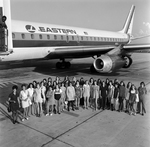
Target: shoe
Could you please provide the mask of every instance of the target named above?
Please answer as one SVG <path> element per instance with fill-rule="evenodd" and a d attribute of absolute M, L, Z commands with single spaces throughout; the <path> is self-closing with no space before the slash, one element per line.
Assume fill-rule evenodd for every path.
<path fill-rule="evenodd" d="M 19 124 L 21 123 L 16 120 L 15 123 Z"/>
<path fill-rule="evenodd" d="M 44 116 L 48 116 L 49 114 L 48 113 Z"/>
<path fill-rule="evenodd" d="M 144 116 L 144 113 L 142 113 L 142 116 Z"/>
<path fill-rule="evenodd" d="M 15 122 L 17 121 L 13 120 L 13 124 L 17 123 Z"/>
<path fill-rule="evenodd" d="M 24 120 L 25 119 L 20 120 L 23 122 Z"/>
<path fill-rule="evenodd" d="M 51 112 L 50 116 L 54 115 L 52 114 Z"/>
<path fill-rule="evenodd" d="M 27 117 L 24 119 L 29 120 L 29 118 Z"/>

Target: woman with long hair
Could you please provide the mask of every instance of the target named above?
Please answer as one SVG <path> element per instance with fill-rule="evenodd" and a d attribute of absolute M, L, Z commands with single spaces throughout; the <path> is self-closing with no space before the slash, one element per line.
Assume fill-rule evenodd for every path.
<path fill-rule="evenodd" d="M 76 109 L 80 110 L 79 109 L 80 103 L 80 99 L 82 96 L 82 89 L 80 85 L 78 80 L 76 81 L 75 90 L 75 99 Z"/>
<path fill-rule="evenodd" d="M 132 115 L 130 114 L 136 115 L 136 110 L 135 105 L 136 107 L 135 103 L 136 105 L 136 96 L 137 92 L 136 87 L 132 84 L 131 88 L 130 89 L 129 103 L 129 114 Z"/>
<path fill-rule="evenodd" d="M 147 93 L 147 88 L 146 90 L 145 84 L 146 83 L 142 82 L 141 81 L 140 86 L 138 89 L 139 95 L 139 102 L 140 110 L 139 110 L 142 115 L 144 115 L 145 112 L 146 114 L 145 103 L 145 97 Z"/>
<path fill-rule="evenodd" d="M 93 97 L 94 107 L 95 111 L 96 111 L 98 107 L 97 106 L 99 95 L 99 86 L 97 85 L 97 81 L 95 79 L 93 87 Z"/>

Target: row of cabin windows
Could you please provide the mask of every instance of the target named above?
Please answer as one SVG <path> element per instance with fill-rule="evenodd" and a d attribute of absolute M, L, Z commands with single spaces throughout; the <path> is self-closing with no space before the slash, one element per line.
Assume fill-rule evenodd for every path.
<path fill-rule="evenodd" d="M 124 39 L 116 38 L 112 38 L 98 37 L 93 37 L 83 36 L 85 37 L 81 36 L 82 37 L 77 36 L 81 39 L 78 40 L 82 41 L 86 41 L 84 40 L 89 41 L 89 40 L 92 41 L 111 41 L 109 42 L 113 41 L 111 42 L 117 42 L 124 41 Z M 26 38 L 25 34 L 21 34 L 22 39 L 25 39 Z M 35 39 L 35 35 L 33 34 L 31 34 L 31 39 Z M 41 34 L 39 34 L 39 39 L 43 39 L 43 35 Z M 13 32 L 12 34 L 12 38 L 15 38 L 15 34 Z M 57 40 L 58 39 L 56 34 L 55 36 L 54 34 L 54 39 Z M 50 35 L 47 35 L 47 39 L 50 40 L 51 36 L 50 38 Z M 61 40 L 64 40 L 64 36 L 61 35 Z M 72 37 L 70 39 L 75 40 L 74 36 L 70 36 Z M 69 36 L 66 36 L 67 38 L 68 41 L 69 39 Z M 84 39 L 85 38 L 87 39 Z"/>

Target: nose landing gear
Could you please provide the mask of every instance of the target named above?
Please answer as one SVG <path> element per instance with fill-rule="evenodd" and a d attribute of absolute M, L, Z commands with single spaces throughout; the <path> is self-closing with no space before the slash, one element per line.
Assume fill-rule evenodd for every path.
<path fill-rule="evenodd" d="M 68 62 L 63 61 L 61 62 L 57 62 L 56 64 L 56 68 L 59 69 L 66 69 L 70 68 L 71 64 L 72 63 Z"/>

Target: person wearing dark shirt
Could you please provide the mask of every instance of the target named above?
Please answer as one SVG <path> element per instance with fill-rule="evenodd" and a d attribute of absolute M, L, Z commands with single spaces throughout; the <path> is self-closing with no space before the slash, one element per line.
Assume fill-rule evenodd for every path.
<path fill-rule="evenodd" d="M 118 96 L 119 98 L 119 92 L 118 83 L 115 83 L 114 94 L 114 99 L 113 110 L 116 110 L 117 106 Z"/>
<path fill-rule="evenodd" d="M 123 102 L 126 96 L 126 89 L 124 85 L 124 82 L 122 81 L 120 82 L 119 91 L 119 112 L 122 111 L 123 111 Z"/>
<path fill-rule="evenodd" d="M 142 82 L 141 81 L 140 86 L 138 89 L 139 95 L 139 105 L 141 108 L 142 109 L 138 111 L 142 111 L 141 113 L 143 116 L 145 112 L 146 114 L 145 103 L 145 97 L 147 93 L 146 86 L 145 88 L 145 84 L 146 83 Z"/>
<path fill-rule="evenodd" d="M 14 125 L 17 121 L 18 122 L 17 120 L 18 116 L 18 112 L 17 112 L 20 106 L 19 95 L 19 93 L 17 91 L 18 88 L 15 84 L 12 88 L 12 92 L 9 94 L 9 99 L 8 99 L 12 113 L 12 117 Z"/>
<path fill-rule="evenodd" d="M 100 89 L 100 96 L 102 99 L 102 108 L 103 110 L 107 107 L 106 106 L 107 92 L 107 87 L 104 81 L 103 81 L 101 86 Z"/>

